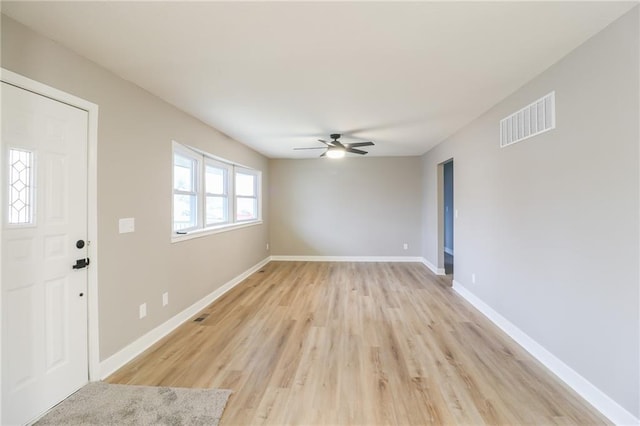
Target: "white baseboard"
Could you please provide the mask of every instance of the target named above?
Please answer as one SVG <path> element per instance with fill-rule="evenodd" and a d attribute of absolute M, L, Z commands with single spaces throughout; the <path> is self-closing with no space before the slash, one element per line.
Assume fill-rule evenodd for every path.
<path fill-rule="evenodd" d="M 453 256 L 454 254 L 454 253 L 453 249 L 445 247 L 444 250 L 444 252 L 448 254 Z"/>
<path fill-rule="evenodd" d="M 271 256 L 271 260 L 276 261 L 295 261 L 340 262 L 422 262 L 422 257 L 400 256 L 299 256 L 277 255 L 275 256 Z"/>
<path fill-rule="evenodd" d="M 476 296 L 458 282 L 453 280 L 453 289 L 520 345 L 533 356 L 611 421 L 618 425 L 640 425 L 640 419 L 637 418 L 558 358 Z"/>
<path fill-rule="evenodd" d="M 234 278 L 184 310 L 139 338 L 119 351 L 100 363 L 99 369 L 101 379 L 106 378 L 168 334 L 227 292 L 237 285 L 249 276 L 260 269 L 270 261 L 269 256 L 257 264 Z"/>
<path fill-rule="evenodd" d="M 425 258 L 420 258 L 420 261 L 435 274 L 438 275 L 445 275 L 445 269 L 443 268 L 438 268 L 436 267 L 430 262 Z"/>

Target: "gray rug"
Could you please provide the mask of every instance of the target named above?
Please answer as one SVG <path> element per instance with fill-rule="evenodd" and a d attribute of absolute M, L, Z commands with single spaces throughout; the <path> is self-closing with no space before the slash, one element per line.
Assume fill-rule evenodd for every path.
<path fill-rule="evenodd" d="M 201 389 L 121 385 L 97 382 L 88 384 L 53 408 L 35 424 L 40 425 L 213 425 L 218 424 L 231 391 L 218 389 Z"/>

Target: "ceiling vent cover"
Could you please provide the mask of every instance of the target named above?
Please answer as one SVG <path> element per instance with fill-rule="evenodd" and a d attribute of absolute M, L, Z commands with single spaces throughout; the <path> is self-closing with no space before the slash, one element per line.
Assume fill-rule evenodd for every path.
<path fill-rule="evenodd" d="M 504 147 L 529 138 L 555 128 L 555 90 L 500 121 L 500 146 Z"/>

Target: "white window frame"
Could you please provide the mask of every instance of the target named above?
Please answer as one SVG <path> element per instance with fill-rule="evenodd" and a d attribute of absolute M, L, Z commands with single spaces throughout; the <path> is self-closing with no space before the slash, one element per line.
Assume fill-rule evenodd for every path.
<path fill-rule="evenodd" d="M 234 167 L 234 181 L 235 183 L 237 173 L 254 176 L 254 196 L 237 195 L 234 190 L 234 217 L 235 221 L 239 223 L 243 223 L 252 221 L 260 219 L 260 195 L 261 187 L 260 189 L 261 176 L 260 172 L 257 170 L 240 167 Z M 239 198 L 248 199 L 255 199 L 256 203 L 256 210 L 257 218 L 254 218 L 242 220 L 237 219 L 237 213 L 238 211 L 237 206 Z"/>
<path fill-rule="evenodd" d="M 171 241 L 176 242 L 246 227 L 262 224 L 262 193 L 261 180 L 262 172 L 243 165 L 237 164 L 192 147 L 172 141 L 172 161 L 171 234 Z M 176 153 L 197 161 L 196 192 L 197 207 L 196 212 L 196 220 L 197 226 L 175 231 L 174 226 L 174 194 L 181 193 L 174 189 L 174 177 L 175 157 Z M 207 164 L 227 170 L 227 222 L 206 225 L 206 168 Z M 235 181 L 237 172 L 254 175 L 256 188 L 255 196 L 257 204 L 257 218 L 238 221 L 236 217 L 236 210 L 237 198 L 235 192 Z"/>
<path fill-rule="evenodd" d="M 203 191 L 204 195 L 203 200 L 203 214 L 204 228 L 217 227 L 227 225 L 233 223 L 233 202 L 230 198 L 233 193 L 232 185 L 233 179 L 233 166 L 230 164 L 204 156 L 204 180 Z M 207 199 L 208 196 L 225 197 L 227 205 L 226 221 L 212 224 L 207 223 L 206 217 Z M 225 181 L 224 190 L 222 194 L 208 192 L 206 186 L 206 167 L 207 165 L 224 170 L 226 174 Z"/>
<path fill-rule="evenodd" d="M 195 152 L 177 143 L 173 145 L 172 158 L 172 220 L 171 225 L 172 233 L 183 234 L 202 228 L 202 222 L 203 218 L 199 210 L 202 210 L 202 203 L 199 195 L 202 182 L 202 170 L 203 164 L 202 157 Z M 190 195 L 196 197 L 196 222 L 194 226 L 176 231 L 174 228 L 175 216 L 174 218 L 175 208 L 175 195 Z M 194 169 L 195 174 L 192 191 L 175 190 L 175 155 L 178 154 L 196 162 Z"/>

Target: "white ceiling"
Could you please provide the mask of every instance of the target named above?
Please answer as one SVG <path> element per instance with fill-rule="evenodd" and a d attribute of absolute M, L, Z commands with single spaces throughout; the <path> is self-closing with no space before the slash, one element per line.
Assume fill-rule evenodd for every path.
<path fill-rule="evenodd" d="M 487 110 L 638 3 L 632 2 L 232 2 L 2 2 L 2 12 L 68 47 L 271 158 L 300 158 L 317 156 L 321 151 L 293 151 L 293 147 L 320 146 L 316 140 L 335 132 L 345 134 L 343 142 L 374 140 L 369 156 L 420 155 Z"/>

